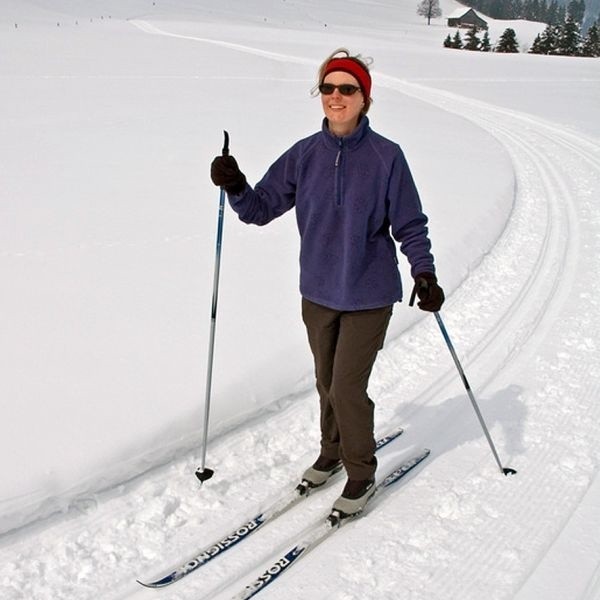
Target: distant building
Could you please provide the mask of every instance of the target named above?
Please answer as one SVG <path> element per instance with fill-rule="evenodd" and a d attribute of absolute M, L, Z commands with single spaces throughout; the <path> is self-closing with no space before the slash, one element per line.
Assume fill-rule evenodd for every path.
<path fill-rule="evenodd" d="M 470 29 L 474 27 L 478 30 L 488 30 L 488 23 L 483 19 L 471 8 L 464 7 L 455 11 L 450 15 L 448 17 L 447 21 L 449 27 L 469 28 Z"/>

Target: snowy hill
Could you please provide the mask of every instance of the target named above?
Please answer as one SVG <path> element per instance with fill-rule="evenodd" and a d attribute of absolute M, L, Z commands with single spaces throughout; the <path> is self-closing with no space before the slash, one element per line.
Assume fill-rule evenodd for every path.
<path fill-rule="evenodd" d="M 441 44 L 448 30 L 444 16 L 428 26 L 411 3 L 347 0 L 216 1 L 3 0 L 1 13 L 0 174 L 0 274 L 5 285 L 0 296 L 3 416 L 0 500 L 0 598 L 7 599 L 228 598 L 335 499 L 338 488 L 325 492 L 209 567 L 164 593 L 140 589 L 135 579 L 165 571 L 266 504 L 313 459 L 317 445 L 317 408 L 297 289 L 297 230 L 292 214 L 263 229 L 245 227 L 227 210 L 208 461 L 216 476 L 199 490 L 194 474 L 200 441 L 218 193 L 208 178 L 208 164 L 221 147 L 223 128 L 231 133 L 231 148 L 251 183 L 293 142 L 319 128 L 320 104 L 309 95 L 320 60 L 341 45 L 375 58 L 372 128 L 403 145 L 429 215 L 439 275 L 449 298 L 443 313 L 504 461 L 520 472 L 511 479 L 500 477 L 433 318 L 399 304 L 372 382 L 380 433 L 395 423 L 407 431 L 381 458 L 384 465 L 418 445 L 433 449 L 427 465 L 355 523 L 312 554 L 286 579 L 264 591 L 262 597 L 459 599 L 588 600 L 600 597 L 599 558 L 591 531 L 600 524 L 598 470 L 598 232 L 600 64 L 598 60 L 446 51 Z M 513 23 L 522 44 L 536 36 L 534 24 Z M 445 16 L 459 5 L 442 1 Z"/>

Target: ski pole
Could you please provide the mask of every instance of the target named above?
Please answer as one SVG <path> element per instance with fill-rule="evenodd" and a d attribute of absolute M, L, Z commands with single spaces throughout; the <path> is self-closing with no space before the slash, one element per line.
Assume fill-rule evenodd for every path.
<path fill-rule="evenodd" d="M 511 468 L 507 468 L 503 467 L 490 434 L 478 405 L 452 343 L 439 312 L 435 311 L 434 315 L 463 383 L 484 433 L 496 462 L 502 474 L 507 475 L 515 475 L 517 471 Z M 418 287 L 416 284 L 413 289 L 409 303 L 409 306 L 413 306 L 418 291 Z"/>
<path fill-rule="evenodd" d="M 488 429 L 465 374 L 441 317 L 439 312 L 434 312 L 434 315 L 462 380 L 478 419 L 486 437 L 496 462 L 502 474 L 509 475 L 517 474 L 515 469 L 503 467 Z"/>
<path fill-rule="evenodd" d="M 220 192 L 216 241 L 216 248 L 214 272 L 211 316 L 206 383 L 205 404 L 201 453 L 201 466 L 196 470 L 195 474 L 201 483 L 211 478 L 215 472 L 212 469 L 206 468 L 206 456 L 211 397 L 215 337 L 219 284 L 222 240 L 225 200 L 225 190 L 221 187 Z M 222 151 L 223 156 L 229 155 L 229 135 L 227 131 L 224 131 L 224 145 Z"/>

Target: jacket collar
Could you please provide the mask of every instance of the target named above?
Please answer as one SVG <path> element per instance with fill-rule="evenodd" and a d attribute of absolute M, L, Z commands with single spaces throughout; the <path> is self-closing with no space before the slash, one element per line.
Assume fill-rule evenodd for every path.
<path fill-rule="evenodd" d="M 355 130 L 349 135 L 340 138 L 336 136 L 329 130 L 327 118 L 324 118 L 322 124 L 322 133 L 324 141 L 327 146 L 338 150 L 341 144 L 348 149 L 352 149 L 358 146 L 365 137 L 370 129 L 368 117 L 362 116 Z"/>

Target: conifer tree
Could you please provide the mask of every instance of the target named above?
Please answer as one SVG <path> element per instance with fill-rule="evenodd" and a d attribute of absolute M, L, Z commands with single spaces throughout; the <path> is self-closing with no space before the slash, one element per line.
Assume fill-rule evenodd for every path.
<path fill-rule="evenodd" d="M 459 30 L 457 30 L 452 40 L 452 48 L 457 49 L 462 49 L 463 47 L 463 43 L 460 34 Z"/>
<path fill-rule="evenodd" d="M 449 33 L 445 39 L 443 44 L 445 48 L 452 48 L 452 43 L 453 45 L 452 39 L 450 34 Z"/>
<path fill-rule="evenodd" d="M 581 55 L 588 57 L 600 57 L 600 24 L 597 20 L 588 30 L 582 46 Z"/>
<path fill-rule="evenodd" d="M 542 41 L 541 34 L 537 34 L 537 35 L 529 50 L 530 55 L 531 54 L 546 54 L 542 49 Z"/>
<path fill-rule="evenodd" d="M 560 28 L 560 32 L 558 37 L 557 52 L 562 55 L 567 56 L 575 56 L 579 54 L 581 41 L 581 37 L 580 28 L 576 21 L 570 16 L 569 16 L 562 27 Z"/>
<path fill-rule="evenodd" d="M 543 32 L 536 37 L 529 52 L 533 54 L 541 54 L 545 55 L 557 53 L 558 36 L 555 26 L 548 25 Z"/>
<path fill-rule="evenodd" d="M 541 20 L 539 16 L 540 14 L 540 3 L 536 0 L 525 0 L 523 4 L 522 10 L 523 14 L 523 18 L 534 21 Z"/>
<path fill-rule="evenodd" d="M 559 5 L 557 11 L 557 18 L 555 24 L 558 25 L 562 23 L 566 20 L 567 16 L 565 7 L 561 5 Z"/>
<path fill-rule="evenodd" d="M 567 6 L 567 13 L 568 17 L 577 23 L 581 25 L 583 21 L 585 13 L 585 0 L 570 0 Z"/>
<path fill-rule="evenodd" d="M 488 31 L 486 30 L 481 41 L 480 51 L 484 52 L 490 52 L 491 50 L 491 45 Z"/>
<path fill-rule="evenodd" d="M 466 41 L 464 48 L 465 50 L 478 51 L 481 43 L 479 38 L 477 35 L 477 29 L 474 25 L 474 27 L 468 31 L 465 37 Z"/>
<path fill-rule="evenodd" d="M 463 4 L 471 7 L 495 19 L 524 19 L 547 23 L 553 25 L 562 25 L 569 15 L 582 26 L 586 11 L 586 0 L 458 0 Z M 587 0 L 587 4 L 593 8 L 589 11 L 593 14 L 598 10 L 598 0 Z M 588 18 L 591 22 L 592 18 L 589 13 Z"/>
<path fill-rule="evenodd" d="M 551 0 L 550 4 L 548 7 L 546 15 L 544 21 L 551 25 L 557 24 L 559 19 L 558 14 L 558 10 L 559 6 L 558 5 L 557 0 Z"/>
<path fill-rule="evenodd" d="M 542 35 L 542 41 L 547 54 L 552 55 L 558 54 L 559 38 L 561 29 L 561 25 L 556 24 L 548 27 L 546 31 Z"/>
<path fill-rule="evenodd" d="M 496 46 L 495 51 L 501 53 L 519 53 L 518 43 L 514 29 L 508 27 L 503 33 L 499 39 L 498 43 Z"/>

